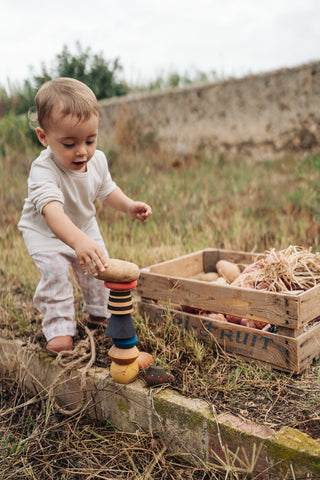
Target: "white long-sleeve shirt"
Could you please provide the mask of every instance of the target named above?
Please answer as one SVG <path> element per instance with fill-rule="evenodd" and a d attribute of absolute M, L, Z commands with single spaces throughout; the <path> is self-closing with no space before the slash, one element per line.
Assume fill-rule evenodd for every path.
<path fill-rule="evenodd" d="M 18 227 L 22 233 L 30 255 L 46 251 L 69 252 L 73 250 L 54 235 L 46 223 L 42 213 L 44 206 L 51 201 L 58 201 L 63 204 L 64 212 L 77 227 L 104 247 L 104 243 L 95 217 L 96 209 L 94 204 L 96 200 L 103 201 L 117 186 L 112 179 L 108 167 L 107 160 L 103 152 L 97 150 L 88 163 L 86 172 L 75 172 L 61 165 L 56 159 L 48 146 L 32 164 L 28 181 L 28 196 L 25 201 Z"/>

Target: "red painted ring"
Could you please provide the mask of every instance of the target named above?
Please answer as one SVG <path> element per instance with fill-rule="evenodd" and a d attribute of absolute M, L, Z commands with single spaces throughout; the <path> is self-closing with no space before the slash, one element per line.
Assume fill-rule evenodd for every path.
<path fill-rule="evenodd" d="M 136 287 L 137 285 L 137 280 L 135 280 L 135 281 L 127 283 L 118 283 L 108 282 L 104 282 L 104 285 L 111 290 L 130 290 Z"/>

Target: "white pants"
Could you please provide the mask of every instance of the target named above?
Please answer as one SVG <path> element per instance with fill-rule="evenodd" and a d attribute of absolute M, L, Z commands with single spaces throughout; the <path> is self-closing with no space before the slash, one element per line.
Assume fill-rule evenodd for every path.
<path fill-rule="evenodd" d="M 83 296 L 83 311 L 95 316 L 104 317 L 110 316 L 107 312 L 107 307 L 109 294 L 109 290 L 104 286 L 104 282 L 95 278 L 89 271 L 87 275 L 83 274 L 78 258 L 75 254 L 65 254 L 57 252 L 44 252 L 35 254 L 32 257 L 41 274 L 41 279 L 38 285 L 33 299 L 35 307 L 44 315 L 42 326 L 44 335 L 47 341 L 57 336 L 61 336 L 68 335 L 75 336 L 76 330 L 73 287 L 69 277 L 69 266 L 72 267 L 75 277 L 81 289 Z"/>

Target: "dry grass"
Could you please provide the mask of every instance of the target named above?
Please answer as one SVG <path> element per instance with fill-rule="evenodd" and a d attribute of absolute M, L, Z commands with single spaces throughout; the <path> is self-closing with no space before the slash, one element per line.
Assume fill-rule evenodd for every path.
<path fill-rule="evenodd" d="M 1 479 L 30 479 L 45 480 L 52 479 L 75 480 L 81 479 L 176 480 L 222 480 L 259 479 L 260 475 L 255 473 L 256 462 L 261 450 L 254 445 L 252 455 L 241 451 L 241 457 L 224 447 L 224 460 L 217 455 L 213 462 L 207 463 L 190 454 L 175 453 L 165 441 L 155 436 L 137 429 L 131 434 L 121 432 L 109 424 L 102 425 L 87 421 L 85 408 L 74 415 L 65 416 L 51 411 L 51 399 L 41 393 L 31 397 L 25 394 L 20 382 L 12 379 L 3 371 L 0 377 L 1 384 L 0 397 L 0 433 Z"/>
<path fill-rule="evenodd" d="M 1 466 L 0 479 L 38 479 L 124 479 L 212 479 L 219 478 L 204 465 L 197 467 L 189 463 L 187 459 L 168 452 L 161 440 L 138 430 L 133 434 L 126 434 L 117 430 L 111 425 L 96 425 L 92 422 L 88 423 L 85 418 L 85 411 L 79 412 L 74 416 L 63 417 L 58 414 L 49 414 L 49 398 L 38 396 L 30 399 L 22 392 L 20 384 L 3 374 L 1 380 L 0 403 L 0 446 Z"/>
<path fill-rule="evenodd" d="M 259 450 L 247 453 L 247 461 L 224 447 L 224 459 L 218 456 L 209 464 L 192 455 L 174 453 L 166 441 L 140 430 L 138 426 L 135 434 L 126 434 L 109 425 L 87 421 L 85 408 L 72 415 L 61 415 L 46 391 L 31 397 L 26 395 L 19 380 L 11 379 L 4 371 L 1 375 L 0 408 L 0 446 L 2 471 L 0 478 L 31 479 L 89 479 L 93 478 L 110 479 L 185 479 L 222 480 L 259 479 L 260 475 L 255 470 L 255 461 L 259 456 Z M 286 425 L 295 426 L 307 431 L 310 423 L 319 424 L 319 388 L 315 390 L 311 378 L 317 371 L 309 371 L 308 375 L 298 378 L 246 363 L 233 356 L 226 354 L 215 345 L 206 346 L 192 335 L 173 326 L 169 316 L 163 324 L 156 326 L 147 325 L 137 315 L 136 323 L 140 340 L 139 347 L 151 351 L 170 374 L 171 386 L 186 396 L 202 398 L 214 405 L 216 414 L 228 411 L 243 418 L 251 418 L 276 429 Z M 97 366 L 108 366 L 110 361 L 105 353 L 111 344 L 102 331 L 96 331 Z M 86 332 L 80 330 L 78 342 Z M 286 479 L 294 479 L 294 476 L 288 475 Z"/>
<path fill-rule="evenodd" d="M 169 372 L 172 386 L 184 395 L 193 398 L 201 398 L 214 405 L 218 413 L 228 412 L 278 430 L 283 426 L 288 426 L 299 429 L 309 434 L 315 438 L 320 438 L 319 422 L 320 418 L 320 399 L 319 368 L 317 362 L 302 375 L 295 375 L 273 370 L 264 365 L 259 365 L 254 362 L 249 363 L 234 355 L 228 354 L 217 344 L 213 337 L 211 344 L 205 344 L 192 333 L 181 330 L 171 322 L 170 315 L 160 323 L 156 324 L 146 323 L 147 319 L 140 319 L 138 315 L 136 322 L 139 334 L 141 348 L 153 353 L 158 362 Z"/>
<path fill-rule="evenodd" d="M 104 210 L 98 205 L 98 216 L 108 249 L 113 257 L 133 261 L 142 267 L 200 249 L 210 247 L 262 252 L 274 248 L 285 249 L 290 243 L 318 250 L 320 238 L 320 194 L 318 184 L 320 157 L 281 160 L 270 163 L 246 164 L 231 163 L 222 158 L 201 155 L 179 158 L 149 149 L 142 154 L 134 148 L 125 154 L 120 147 L 111 161 L 111 170 L 114 178 L 129 195 L 152 203 L 154 218 L 144 226 L 119 214 Z M 2 468 L 0 478 L 61 479 L 121 478 L 136 479 L 221 479 L 255 478 L 247 471 L 238 472 L 229 465 L 186 464 L 187 459 L 172 455 L 161 441 L 143 432 L 128 436 L 110 426 L 87 424 L 84 411 L 66 419 L 52 412 L 48 398 L 39 396 L 29 403 L 18 382 L 8 379 L 3 372 L 0 411 Z M 156 363 L 165 367 L 170 376 L 171 386 L 186 396 L 202 398 L 215 405 L 218 413 L 228 411 L 247 419 L 252 419 L 274 428 L 289 424 L 318 438 L 320 403 L 318 364 L 314 364 L 308 371 L 298 377 L 270 370 L 263 366 L 247 363 L 234 356 L 225 354 L 216 344 L 206 345 L 193 336 L 174 327 L 168 315 L 161 325 L 152 325 L 135 313 L 134 317 L 139 337 L 139 347 L 153 353 Z M 41 344 L 41 318 L 32 306 L 32 296 L 40 275 L 28 255 L 16 226 L 26 192 L 26 179 L 29 165 L 35 155 L 36 147 L 22 144 L 14 148 L 9 146 L 0 151 L 0 211 L 2 220 L 0 228 L 0 321 L 3 334 L 8 337 L 25 337 Z M 98 364 L 108 365 L 106 351 L 109 341 L 103 334 L 96 338 Z M 77 320 L 82 319 L 80 294 L 75 284 Z"/>

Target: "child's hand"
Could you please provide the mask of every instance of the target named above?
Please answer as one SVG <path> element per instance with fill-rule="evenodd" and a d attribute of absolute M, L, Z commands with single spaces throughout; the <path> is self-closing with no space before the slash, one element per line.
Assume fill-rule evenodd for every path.
<path fill-rule="evenodd" d="M 95 277 L 98 273 L 104 271 L 108 264 L 107 261 L 107 257 L 104 249 L 99 246 L 95 241 L 86 236 L 82 236 L 76 244 L 74 249 L 77 256 L 79 260 L 83 273 L 87 276 L 88 268 Z"/>
<path fill-rule="evenodd" d="M 137 201 L 133 201 L 129 208 L 128 214 L 133 218 L 137 219 L 144 223 L 151 215 L 152 217 L 152 211 L 151 207 L 147 204 L 142 202 Z"/>

